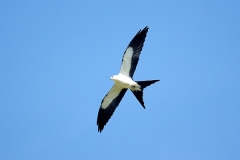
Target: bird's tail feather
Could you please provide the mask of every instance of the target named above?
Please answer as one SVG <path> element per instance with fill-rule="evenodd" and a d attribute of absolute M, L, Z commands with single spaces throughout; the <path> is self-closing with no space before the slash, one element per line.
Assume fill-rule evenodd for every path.
<path fill-rule="evenodd" d="M 160 80 L 149 80 L 147 81 L 136 81 L 138 85 L 142 86 L 141 87 L 141 91 L 135 91 L 131 90 L 137 99 L 143 107 L 144 109 L 145 107 L 143 99 L 143 93 L 144 87 L 145 89 L 148 85 L 149 86 L 154 83 Z"/>

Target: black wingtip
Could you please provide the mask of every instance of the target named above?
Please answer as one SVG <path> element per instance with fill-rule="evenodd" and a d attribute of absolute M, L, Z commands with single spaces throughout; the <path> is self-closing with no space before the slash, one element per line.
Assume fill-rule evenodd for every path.
<path fill-rule="evenodd" d="M 101 133 L 103 129 L 107 122 L 105 116 L 104 118 L 105 115 L 104 110 L 101 108 L 100 107 L 97 119 L 98 131 L 99 132 Z"/>
<path fill-rule="evenodd" d="M 143 46 L 143 44 L 145 40 L 148 30 L 149 29 L 147 25 L 144 29 L 140 30 L 139 31 L 134 37 L 131 41 L 128 46 L 135 47 L 139 48 L 140 50 L 140 52 Z"/>
<path fill-rule="evenodd" d="M 149 27 L 147 26 L 145 27 L 143 27 L 145 28 L 141 30 L 137 33 L 144 32 L 148 32 Z"/>
<path fill-rule="evenodd" d="M 149 28 L 147 25 L 143 30 L 144 32 L 144 30 L 148 30 Z"/>
<path fill-rule="evenodd" d="M 113 114 L 115 110 L 115 108 L 112 108 L 110 107 L 106 109 L 99 108 L 98 116 L 97 118 L 98 132 L 99 132 L 101 133 L 107 123 Z"/>

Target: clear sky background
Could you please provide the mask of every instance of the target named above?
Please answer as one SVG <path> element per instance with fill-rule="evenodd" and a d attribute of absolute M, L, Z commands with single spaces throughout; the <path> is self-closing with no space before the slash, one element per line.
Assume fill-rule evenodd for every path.
<path fill-rule="evenodd" d="M 85 0 L 55 1 L 0 1 L 0 160 L 58 160 L 101 159 L 110 160 L 114 159 L 185 160 L 240 160 L 240 1 L 227 0 L 217 1 L 145 1 L 89 1 Z M 134 76 L 135 80 L 161 79 L 161 81 L 147 88 L 144 95 L 146 109 L 143 109 L 132 93 L 128 91 L 117 109 L 102 133 L 98 133 L 96 122 L 98 110 L 102 99 L 114 83 L 108 78 L 119 72 L 123 52 L 134 35 L 146 26 L 150 27 L 141 56 Z"/>

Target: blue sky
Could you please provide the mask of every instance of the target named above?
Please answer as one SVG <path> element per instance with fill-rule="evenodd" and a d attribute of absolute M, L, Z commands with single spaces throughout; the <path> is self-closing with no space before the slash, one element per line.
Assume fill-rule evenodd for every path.
<path fill-rule="evenodd" d="M 214 159 L 223 160 L 229 159 L 234 160 L 240 159 L 240 24 L 240 1 L 223 1 L 98 1 L 43 1 L 0 1 L 0 8 L 0 112 L 0 159 L 7 160 L 20 160 L 25 159 L 43 160 L 111 159 L 194 160 L 210 160 Z M 128 91 L 119 106 L 102 133 L 97 132 L 96 120 L 100 103 L 113 84 L 109 77 L 119 72 L 123 52 L 134 35 L 145 26 L 149 26 L 149 32 L 134 76 L 135 80 L 161 79 L 161 81 L 147 88 L 144 95 L 146 110 L 143 109 L 132 93 Z"/>

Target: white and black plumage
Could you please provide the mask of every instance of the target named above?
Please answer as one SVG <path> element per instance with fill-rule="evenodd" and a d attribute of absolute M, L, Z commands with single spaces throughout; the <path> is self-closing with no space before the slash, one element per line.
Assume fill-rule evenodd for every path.
<path fill-rule="evenodd" d="M 120 71 L 121 72 L 117 75 L 112 76 L 110 79 L 114 81 L 115 83 L 108 93 L 107 94 L 103 99 L 99 110 L 97 119 L 98 131 L 101 132 L 108 121 L 119 104 L 124 95 L 129 88 L 133 93 L 144 109 L 145 107 L 143 99 L 143 92 L 144 88 L 160 80 L 137 81 L 134 81 L 132 78 L 135 70 L 138 63 L 139 57 L 141 53 L 148 30 L 148 27 L 143 28 L 145 29 L 139 31 L 131 41 L 127 47 L 125 51 L 122 59 L 122 63 Z"/>

